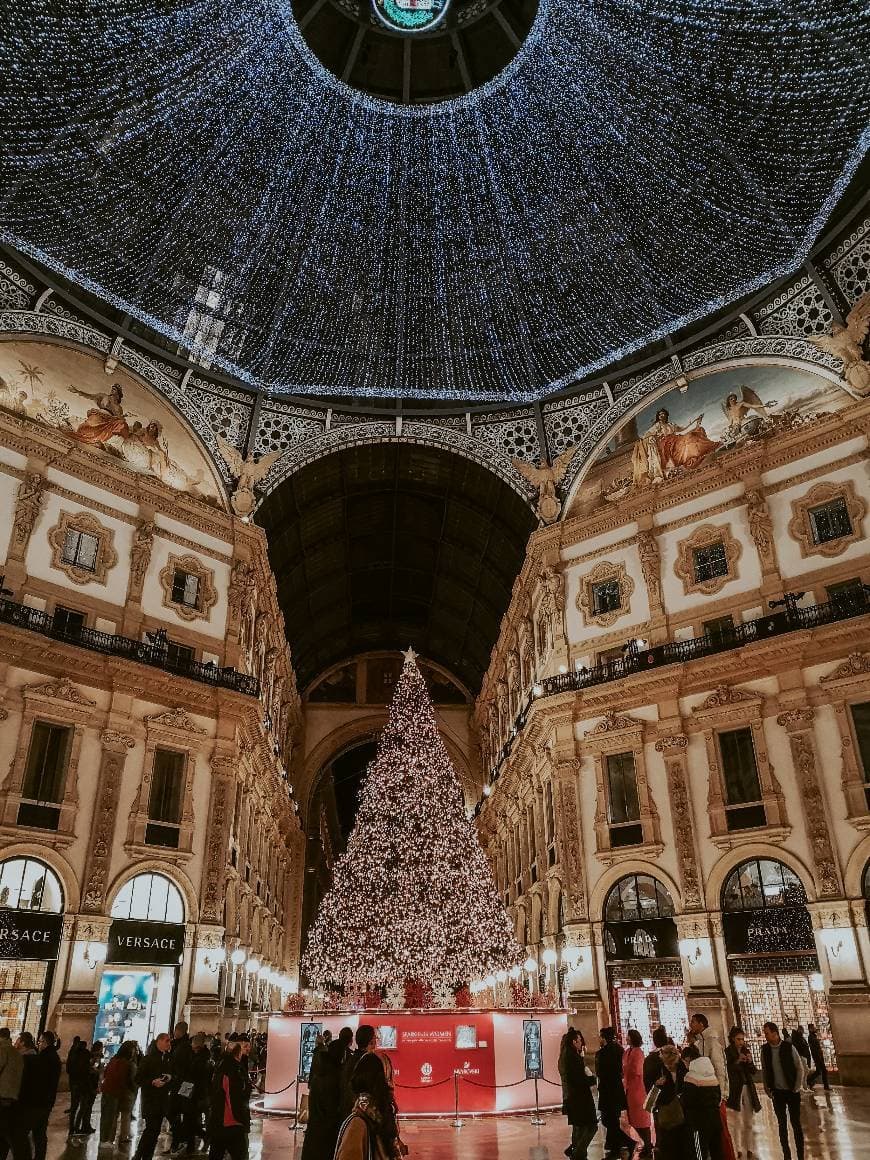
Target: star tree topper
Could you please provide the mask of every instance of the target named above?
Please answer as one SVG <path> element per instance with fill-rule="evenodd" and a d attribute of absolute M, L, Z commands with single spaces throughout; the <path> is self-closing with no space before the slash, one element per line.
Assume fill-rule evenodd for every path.
<path fill-rule="evenodd" d="M 455 988 L 521 964 L 524 954 L 513 934 L 510 920 L 499 899 L 492 874 L 472 823 L 468 820 L 458 779 L 438 730 L 432 703 L 413 649 L 408 648 L 377 755 L 362 785 L 357 819 L 345 852 L 335 865 L 333 881 L 311 930 L 302 968 L 313 985 L 324 988 L 401 985 L 411 980 Z"/>

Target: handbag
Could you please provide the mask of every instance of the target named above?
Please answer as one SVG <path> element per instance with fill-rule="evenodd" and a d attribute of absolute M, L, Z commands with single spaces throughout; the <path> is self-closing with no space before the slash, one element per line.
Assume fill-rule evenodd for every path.
<path fill-rule="evenodd" d="M 682 1126 L 685 1121 L 684 1111 L 679 1097 L 675 1096 L 671 1101 L 658 1107 L 656 1119 L 658 1126 L 663 1130 L 669 1131 Z"/>
<path fill-rule="evenodd" d="M 661 1094 L 661 1088 L 654 1084 L 647 1093 L 643 1107 L 646 1112 L 653 1112 L 657 1105 Z"/>

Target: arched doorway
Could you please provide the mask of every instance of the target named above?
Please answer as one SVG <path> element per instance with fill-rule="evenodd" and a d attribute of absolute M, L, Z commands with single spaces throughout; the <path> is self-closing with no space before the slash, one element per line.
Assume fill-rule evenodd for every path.
<path fill-rule="evenodd" d="M 161 873 L 145 872 L 134 876 L 121 886 L 111 906 L 112 921 L 98 995 L 98 1007 L 94 1037 L 103 1041 L 107 1054 L 112 1055 L 124 1040 L 135 1039 L 144 1051 L 157 1033 L 170 1027 L 174 1021 L 181 959 L 184 953 L 185 907 L 182 892 L 171 879 Z"/>
<path fill-rule="evenodd" d="M 662 1024 L 677 1041 L 683 1035 L 687 1020 L 687 1013 L 679 953 L 673 901 L 667 889 L 659 880 L 648 874 L 634 873 L 621 878 L 611 889 L 604 906 L 604 949 L 613 1024 L 622 1035 L 634 1027 L 642 1034 L 645 1045 L 650 1043 L 653 1029 Z"/>
<path fill-rule="evenodd" d="M 824 984 L 819 965 L 805 888 L 795 872 L 778 860 L 753 857 L 734 868 L 724 882 L 722 895 L 723 931 L 729 971 L 738 1020 L 759 1064 L 763 1022 L 771 1020 L 784 1029 L 815 1024 L 830 1070 L 836 1063 Z"/>
<path fill-rule="evenodd" d="M 50 866 L 35 857 L 12 857 L 0 863 L 0 1024 L 9 1027 L 14 1037 L 25 1029 L 36 1037 L 44 1027 L 50 990 L 60 946 L 65 901 L 60 879 Z"/>

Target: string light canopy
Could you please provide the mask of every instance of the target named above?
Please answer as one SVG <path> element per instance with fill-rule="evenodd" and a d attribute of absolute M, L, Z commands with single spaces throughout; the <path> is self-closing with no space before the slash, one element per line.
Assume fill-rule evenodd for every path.
<path fill-rule="evenodd" d="M 61 6 L 22 0 L 5 11 L 0 64 L 8 81 L 1 95 L 0 217 L 5 240 L 177 342 L 197 359 L 274 393 L 517 401 L 546 396 L 791 270 L 803 260 L 868 145 L 870 9 L 858 0 L 823 0 L 810 7 L 757 0 L 541 0 L 532 30 L 504 71 L 467 95 L 427 106 L 399 107 L 350 88 L 318 62 L 302 37 L 289 0 L 189 0 L 181 6 L 153 0 L 71 0 Z"/>
<path fill-rule="evenodd" d="M 413 651 L 408 649 L 375 760 L 363 783 L 356 821 L 345 852 L 335 865 L 332 885 L 311 928 L 302 967 L 312 985 L 323 988 L 401 987 L 413 983 L 454 990 L 496 973 L 518 967 L 523 956 L 497 892 L 492 874 L 471 822 L 467 819 L 457 776 L 439 734 L 432 703 Z"/>

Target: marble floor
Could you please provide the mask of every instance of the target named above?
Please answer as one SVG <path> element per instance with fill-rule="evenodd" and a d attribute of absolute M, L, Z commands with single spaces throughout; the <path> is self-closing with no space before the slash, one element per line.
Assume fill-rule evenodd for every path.
<path fill-rule="evenodd" d="M 492 1117 L 466 1120 L 461 1130 L 453 1127 L 450 1119 L 403 1121 L 403 1135 L 410 1148 L 410 1160 L 560 1160 L 571 1135 L 562 1116 L 547 1113 L 543 1127 L 531 1126 L 528 1116 Z M 806 1160 L 870 1160 L 870 1089 L 833 1089 L 829 1095 L 819 1091 L 804 1094 L 802 1120 L 806 1136 Z M 287 1118 L 255 1116 L 250 1141 L 250 1160 L 298 1160 L 302 1149 L 303 1131 L 293 1132 Z M 59 1110 L 53 1115 L 49 1139 L 48 1160 L 98 1160 L 98 1143 L 95 1135 L 82 1144 L 67 1145 L 63 1096 L 58 1100 Z M 760 1160 L 781 1160 L 774 1118 L 768 1101 L 762 1096 L 763 1111 L 756 1119 L 756 1153 Z M 601 1131 L 589 1150 L 589 1160 L 600 1160 L 603 1153 L 603 1135 Z M 164 1160 L 162 1150 L 167 1142 L 162 1137 L 154 1160 Z M 99 1160 L 109 1160 L 112 1153 L 104 1149 L 99 1151 Z M 125 1149 L 115 1155 L 122 1160 L 132 1153 Z M 96 1105 L 93 1123 L 99 1123 Z"/>

